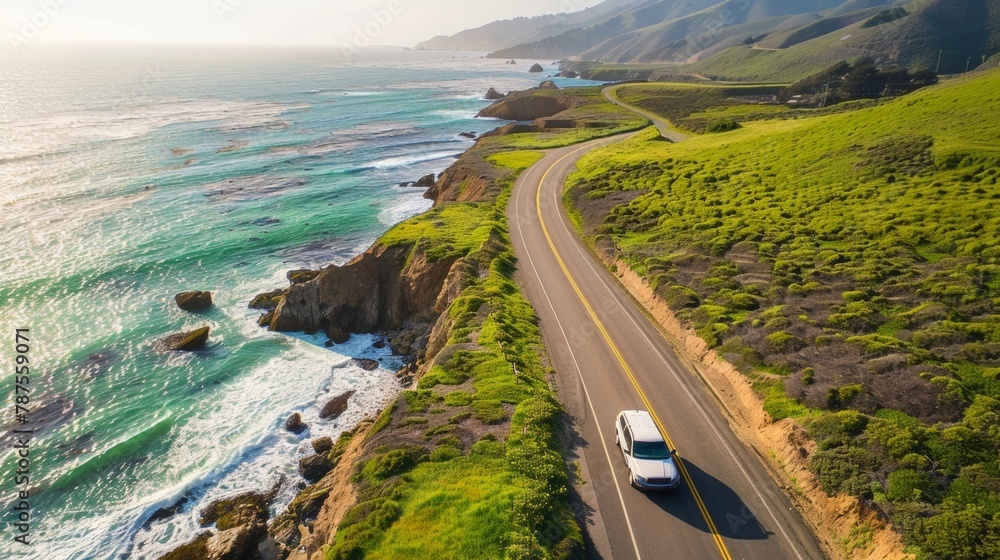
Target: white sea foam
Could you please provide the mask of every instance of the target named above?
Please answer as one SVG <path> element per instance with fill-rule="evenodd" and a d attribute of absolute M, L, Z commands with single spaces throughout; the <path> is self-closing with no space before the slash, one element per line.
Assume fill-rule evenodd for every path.
<path fill-rule="evenodd" d="M 392 226 L 402 221 L 428 210 L 434 203 L 423 196 L 423 191 L 419 189 L 415 189 L 407 187 L 397 187 L 393 189 L 398 193 L 390 204 L 385 207 L 378 215 L 378 219 L 387 226 Z"/>
<path fill-rule="evenodd" d="M 460 154 L 460 151 L 439 151 L 430 153 L 401 156 L 388 158 L 372 163 L 370 166 L 376 169 L 387 169 L 410 166 L 414 164 L 439 160 L 453 157 Z"/>

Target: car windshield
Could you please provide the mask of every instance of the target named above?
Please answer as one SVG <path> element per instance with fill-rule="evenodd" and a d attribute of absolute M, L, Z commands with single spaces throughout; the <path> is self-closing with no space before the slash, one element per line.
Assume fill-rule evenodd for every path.
<path fill-rule="evenodd" d="M 670 453 L 664 441 L 654 442 L 646 442 L 636 441 L 634 444 L 633 456 L 637 459 L 644 459 L 648 460 L 665 459 L 670 457 Z"/>

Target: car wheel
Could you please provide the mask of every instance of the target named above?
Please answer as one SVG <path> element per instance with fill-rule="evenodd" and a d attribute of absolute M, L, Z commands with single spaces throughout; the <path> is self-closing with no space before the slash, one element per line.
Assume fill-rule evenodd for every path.
<path fill-rule="evenodd" d="M 634 474 L 630 472 L 629 475 L 629 483 L 632 487 L 637 489 L 639 488 L 636 483 L 635 481 Z"/>
<path fill-rule="evenodd" d="M 615 444 L 615 445 L 620 447 L 620 437 L 616 431 Z"/>

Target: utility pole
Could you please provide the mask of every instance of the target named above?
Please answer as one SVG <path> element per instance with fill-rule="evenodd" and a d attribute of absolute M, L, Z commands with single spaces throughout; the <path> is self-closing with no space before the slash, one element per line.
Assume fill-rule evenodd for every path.
<path fill-rule="evenodd" d="M 968 73 L 970 65 L 971 65 L 971 58 L 970 56 L 967 60 L 967 64 L 965 72 Z"/>
<path fill-rule="evenodd" d="M 825 88 L 823 99 L 820 106 L 820 109 L 824 108 L 827 101 L 829 91 L 830 87 L 829 82 L 827 82 Z"/>
<path fill-rule="evenodd" d="M 936 74 L 939 73 L 940 67 L 941 62 L 943 53 L 943 49 L 939 51 L 939 56 L 936 69 L 935 72 Z"/>

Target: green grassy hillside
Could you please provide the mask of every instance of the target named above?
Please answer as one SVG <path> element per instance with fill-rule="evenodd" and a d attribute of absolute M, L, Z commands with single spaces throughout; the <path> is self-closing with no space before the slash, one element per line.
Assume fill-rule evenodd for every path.
<path fill-rule="evenodd" d="M 589 232 L 599 245 L 615 249 L 708 343 L 753 380 L 773 418 L 793 417 L 806 424 L 819 445 L 811 464 L 825 490 L 853 494 L 891 518 L 904 536 L 926 558 L 996 558 L 1000 552 L 1000 228 L 1000 186 L 1000 123 L 990 109 L 1000 103 L 1000 72 L 989 72 L 927 89 L 874 107 L 814 118 L 744 122 L 741 130 L 695 137 L 681 144 L 664 143 L 653 130 L 583 159 L 569 194 L 585 218 L 589 208 L 604 208 L 606 219 L 590 217 Z M 603 200 L 630 201 L 616 206 Z"/>

